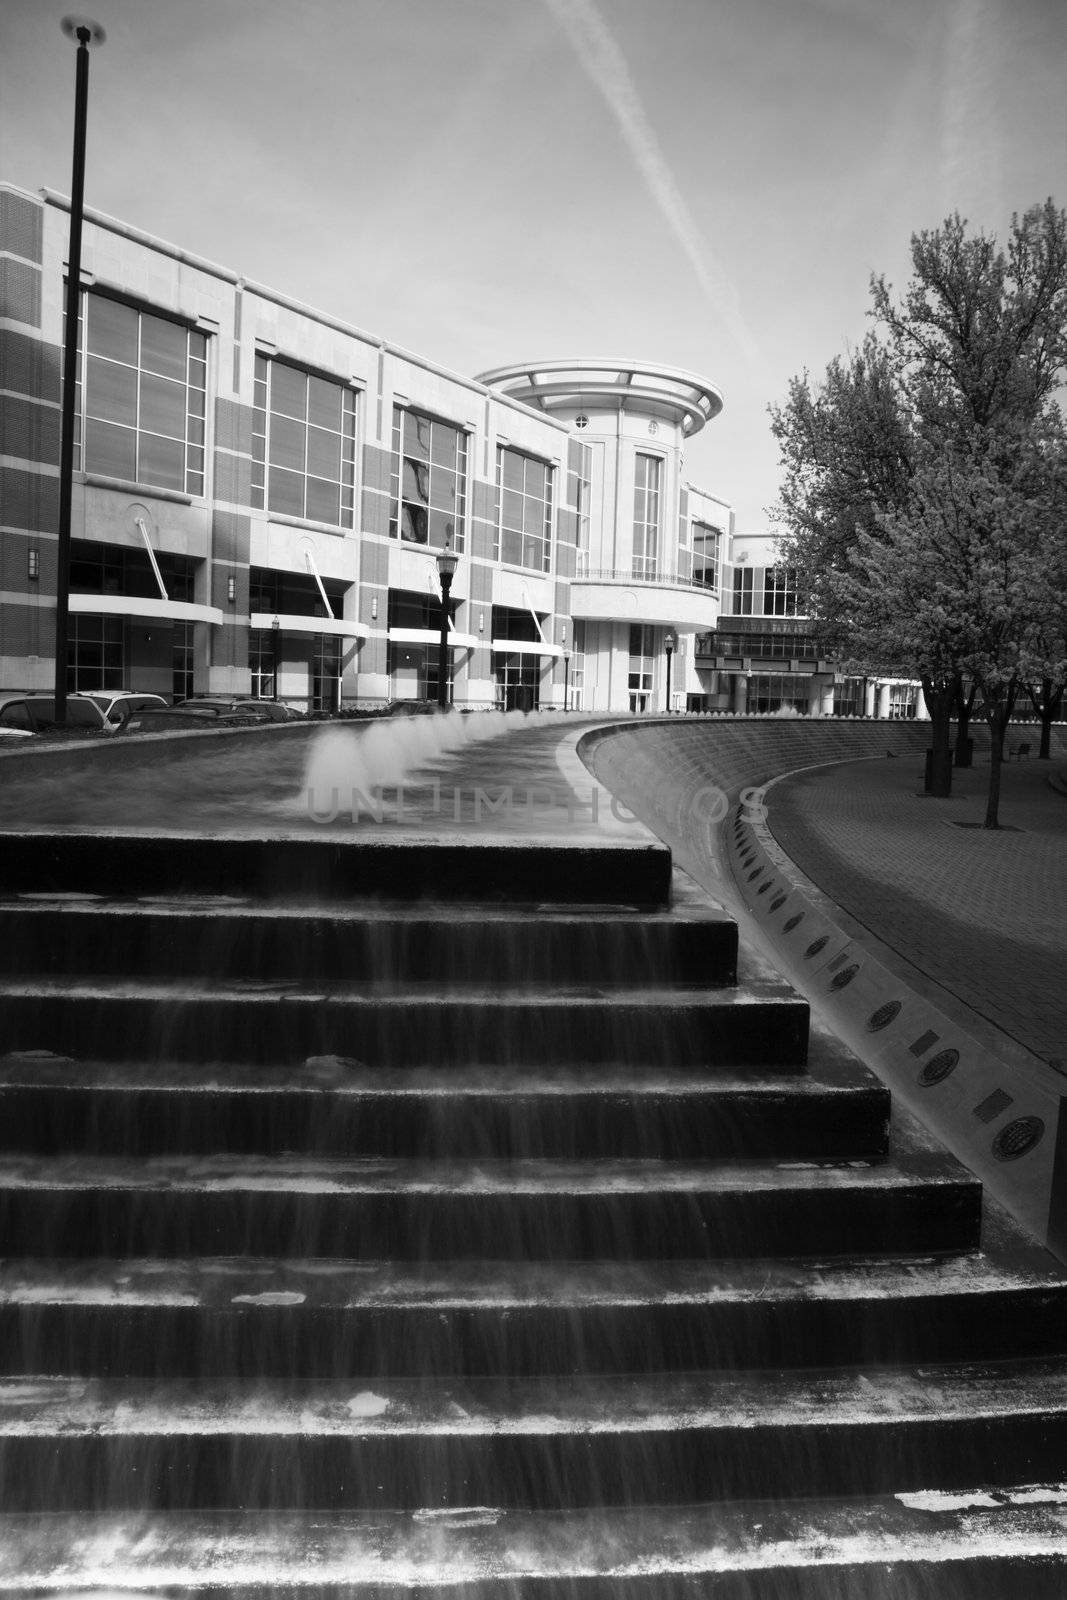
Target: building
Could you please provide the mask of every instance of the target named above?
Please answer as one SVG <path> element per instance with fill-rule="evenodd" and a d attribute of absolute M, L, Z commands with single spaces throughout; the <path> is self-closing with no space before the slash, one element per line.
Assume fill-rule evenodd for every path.
<path fill-rule="evenodd" d="M 684 444 L 722 410 L 716 386 L 690 373 L 643 362 L 553 361 L 509 367 L 468 379 L 91 210 L 85 214 L 70 584 L 69 683 L 72 688 L 133 687 L 181 698 L 194 693 L 250 693 L 320 710 L 437 697 L 441 597 L 435 557 L 447 544 L 459 555 L 448 624 L 451 694 L 456 705 L 652 712 L 671 709 L 770 709 L 792 696 L 820 714 L 838 708 L 833 672 L 802 648 L 788 590 L 755 537 L 735 538 L 730 507 L 684 479 Z M 61 378 L 69 208 L 63 197 L 0 185 L 0 690 L 51 689 L 54 679 Z M 758 575 L 774 610 L 761 614 L 750 580 Z"/>

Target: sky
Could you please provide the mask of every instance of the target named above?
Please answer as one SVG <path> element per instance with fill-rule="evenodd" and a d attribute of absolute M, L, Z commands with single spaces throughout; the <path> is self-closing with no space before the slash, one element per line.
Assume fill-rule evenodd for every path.
<path fill-rule="evenodd" d="M 910 236 L 956 212 L 1003 240 L 1013 214 L 1050 196 L 1067 205 L 1067 0 L 298 0 L 88 0 L 108 40 L 91 58 L 85 203 L 463 375 L 518 362 L 575 358 L 647 360 L 696 372 L 723 392 L 723 413 L 686 446 L 686 476 L 734 505 L 739 530 L 767 527 L 780 475 L 767 406 L 783 401 L 793 374 L 816 372 L 865 336 L 872 272 L 902 289 L 908 280 Z M 61 34 L 62 0 L 0 0 L 0 180 L 70 193 L 75 47 Z"/>

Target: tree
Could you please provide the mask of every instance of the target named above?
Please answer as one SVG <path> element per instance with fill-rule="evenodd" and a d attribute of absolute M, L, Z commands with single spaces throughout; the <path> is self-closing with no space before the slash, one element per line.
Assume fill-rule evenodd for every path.
<path fill-rule="evenodd" d="M 953 660 L 975 683 L 990 730 L 991 764 L 985 827 L 997 828 L 1004 735 L 1019 691 L 1034 676 L 1062 674 L 1063 665 L 1049 657 L 1046 641 L 1057 603 L 1053 565 L 1049 558 L 1060 528 L 1056 508 L 1059 463 L 1030 439 L 1006 453 L 1015 465 L 1009 473 L 998 452 L 989 449 L 989 430 L 976 430 L 969 447 L 956 445 L 923 460 L 912 477 L 912 505 L 906 516 L 883 517 L 879 538 L 864 537 L 853 582 L 860 591 L 864 625 L 882 632 L 891 651 L 909 654 L 925 672 Z"/>
<path fill-rule="evenodd" d="M 990 598 L 984 581 L 981 604 L 966 584 L 982 565 L 983 540 L 1005 558 L 1007 529 L 1038 544 L 1031 577 L 1049 557 L 1056 536 L 1049 519 L 1050 462 L 1062 456 L 1056 390 L 1067 368 L 1067 217 L 1050 202 L 1013 219 L 1007 252 L 982 234 L 970 236 L 960 216 L 912 238 L 912 280 L 899 303 L 881 277 L 871 281 L 875 330 L 847 361 L 833 360 L 817 386 L 806 373 L 791 382 L 785 405 L 771 408 L 772 429 L 779 442 L 783 471 L 780 499 L 770 514 L 787 529 L 783 557 L 798 570 L 804 603 L 827 642 L 867 670 L 917 673 L 932 720 L 933 793 L 948 794 L 951 782 L 950 721 L 968 677 L 988 699 L 985 715 L 996 720 L 1040 661 L 1050 668 L 1034 681 L 1058 682 L 1048 584 L 1020 580 L 999 603 L 1028 644 L 1004 679 L 1006 635 L 998 644 L 977 627 Z M 885 604 L 893 593 L 913 614 L 891 618 Z M 961 568 L 953 538 L 968 552 L 966 574 Z M 939 603 L 927 605 L 924 584 L 932 584 Z M 894 575 L 884 568 L 890 552 L 899 567 Z"/>

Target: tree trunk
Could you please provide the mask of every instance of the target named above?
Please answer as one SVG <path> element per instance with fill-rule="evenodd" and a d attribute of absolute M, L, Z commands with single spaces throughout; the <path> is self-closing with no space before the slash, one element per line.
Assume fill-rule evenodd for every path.
<path fill-rule="evenodd" d="M 1027 684 L 1027 690 L 1039 719 L 1041 730 L 1040 744 L 1038 759 L 1047 760 L 1051 759 L 1051 730 L 1053 722 L 1059 713 L 1063 698 L 1064 685 L 1054 686 L 1050 678 L 1043 678 L 1040 696 L 1035 695 L 1031 686 Z"/>
<path fill-rule="evenodd" d="M 957 695 L 958 675 L 949 680 L 935 680 L 924 676 L 921 681 L 924 698 L 930 716 L 932 758 L 928 764 L 924 791 L 933 797 L 950 797 L 952 780 L 951 718 Z"/>
<path fill-rule="evenodd" d="M 999 806 L 1004 739 L 1017 694 L 1017 686 L 1013 684 L 1001 690 L 995 699 L 990 698 L 988 691 L 984 692 L 987 720 L 989 724 L 991 737 L 991 762 L 986 814 L 983 825 L 984 829 L 999 829 Z"/>
<path fill-rule="evenodd" d="M 973 740 L 968 733 L 977 687 L 973 680 L 969 690 L 965 694 L 961 677 L 958 685 L 956 698 L 957 724 L 954 762 L 955 768 L 970 768 L 973 764 Z"/>

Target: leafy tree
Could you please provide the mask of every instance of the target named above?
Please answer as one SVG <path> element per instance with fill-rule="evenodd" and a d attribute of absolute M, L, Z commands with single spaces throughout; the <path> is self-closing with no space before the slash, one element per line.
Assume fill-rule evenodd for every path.
<path fill-rule="evenodd" d="M 1050 202 L 1013 219 L 1007 251 L 957 217 L 912 238 L 912 281 L 898 302 L 882 277 L 871 280 L 875 326 L 858 353 L 831 362 L 817 385 L 807 373 L 792 381 L 785 404 L 770 411 L 784 469 L 779 503 L 770 512 L 787 529 L 783 558 L 797 569 L 803 600 L 826 643 L 864 670 L 918 673 L 932 721 L 933 793 L 948 794 L 951 782 L 950 723 L 954 708 L 978 687 L 995 733 L 1023 684 L 1049 682 L 1051 697 L 1062 678 L 1062 647 L 1057 654 L 1055 571 L 1063 588 L 1062 540 L 1052 510 L 1062 449 L 1056 392 L 1067 368 L 1067 217 Z M 992 573 L 1004 570 L 1003 592 L 997 598 Z"/>

